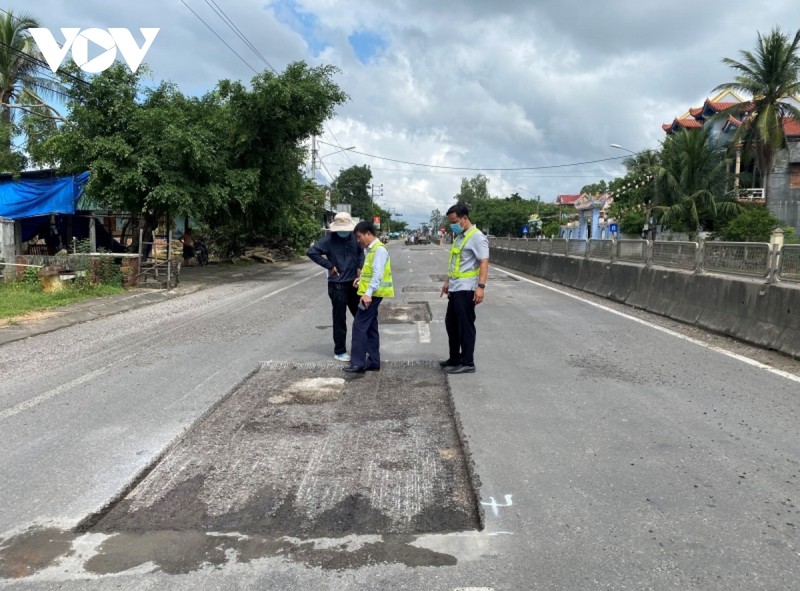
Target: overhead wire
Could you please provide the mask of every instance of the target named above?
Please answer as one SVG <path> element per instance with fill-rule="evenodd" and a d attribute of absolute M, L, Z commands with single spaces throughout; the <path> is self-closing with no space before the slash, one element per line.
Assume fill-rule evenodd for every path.
<path fill-rule="evenodd" d="M 214 28 L 210 25 L 196 12 L 187 4 L 185 0 L 181 0 L 182 4 L 193 14 L 225 45 L 249 68 L 256 74 L 259 72 L 248 62 L 229 44 L 217 32 Z"/>
<path fill-rule="evenodd" d="M 277 70 L 272 65 L 238 27 L 235 23 L 215 1 L 216 0 L 205 0 L 206 4 L 210 6 L 211 8 L 236 35 L 247 45 L 250 50 L 270 68 L 273 72 L 277 74 Z"/>

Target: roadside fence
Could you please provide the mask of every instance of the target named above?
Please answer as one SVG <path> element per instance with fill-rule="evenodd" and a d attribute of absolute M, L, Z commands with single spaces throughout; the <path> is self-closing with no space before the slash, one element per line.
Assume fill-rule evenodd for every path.
<path fill-rule="evenodd" d="M 784 245 L 782 231 L 775 231 L 770 243 L 708 241 L 701 242 L 683 241 L 616 240 L 545 238 L 530 239 L 522 238 L 490 238 L 491 248 L 496 248 L 549 255 L 637 264 L 649 267 L 658 266 L 682 269 L 696 273 L 732 274 L 765 280 L 771 284 L 779 281 L 800 282 L 800 245 Z"/>

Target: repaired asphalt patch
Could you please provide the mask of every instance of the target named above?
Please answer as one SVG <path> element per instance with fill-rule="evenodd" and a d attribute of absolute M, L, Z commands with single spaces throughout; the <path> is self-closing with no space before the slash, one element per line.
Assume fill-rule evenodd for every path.
<path fill-rule="evenodd" d="M 267 364 L 186 437 L 135 488 L 91 528 L 95 532 L 171 530 L 195 530 L 314 538 L 356 534 L 410 534 L 452 532 L 478 528 L 476 500 L 451 412 L 444 373 L 430 364 L 386 364 L 380 371 L 353 378 L 341 372 L 341 365 Z"/>
<path fill-rule="evenodd" d="M 411 566 L 443 566 L 456 564 L 456 557 L 414 545 L 420 535 L 481 529 L 477 500 L 455 423 L 445 375 L 431 362 L 386 362 L 381 371 L 355 376 L 341 372 L 341 364 L 266 364 L 173 447 L 132 490 L 103 514 L 90 517 L 77 532 L 32 529 L 0 542 L 0 578 L 25 578 L 57 567 L 62 559 L 78 560 L 85 572 L 101 575 L 117 573 L 148 564 L 167 573 L 185 573 L 205 567 L 275 557 L 330 569 L 354 568 L 375 563 L 401 563 Z"/>

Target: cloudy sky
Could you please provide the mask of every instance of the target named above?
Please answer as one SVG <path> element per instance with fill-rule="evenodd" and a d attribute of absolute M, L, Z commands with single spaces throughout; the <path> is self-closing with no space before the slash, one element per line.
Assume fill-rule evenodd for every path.
<path fill-rule="evenodd" d="M 713 95 L 713 87 L 734 77 L 720 59 L 754 47 L 757 31 L 765 33 L 777 25 L 793 34 L 800 26 L 800 11 L 795 0 L 704 2 L 681 0 L 6 0 L 0 7 L 32 13 L 61 40 L 60 27 L 126 27 L 137 33 L 141 26 L 161 29 L 146 57 L 154 79 L 175 81 L 185 93 L 202 94 L 222 78 L 245 80 L 269 65 L 280 71 L 291 61 L 338 65 L 337 83 L 352 97 L 328 124 L 320 148 L 324 166 L 317 177 L 323 183 L 350 165 L 370 164 L 375 183 L 384 185 L 379 203 L 402 214 L 413 226 L 429 220 L 431 210 L 450 206 L 463 178 L 486 173 L 492 195 L 506 196 L 513 192 L 550 202 L 560 193 L 577 193 L 583 185 L 621 175 L 624 152 L 609 146 L 612 142 L 633 150 L 657 147 L 664 135 L 660 126 Z M 259 51 L 257 56 L 220 16 L 226 16 Z M 354 151 L 334 153 L 338 147 L 356 146 Z"/>

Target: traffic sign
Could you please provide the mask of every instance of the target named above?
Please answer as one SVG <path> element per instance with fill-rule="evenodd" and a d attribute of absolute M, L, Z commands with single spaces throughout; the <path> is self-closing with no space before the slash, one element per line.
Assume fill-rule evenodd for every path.
<path fill-rule="evenodd" d="M 375 216 L 373 219 L 373 224 L 378 225 L 380 225 L 381 221 L 381 219 L 379 216 Z"/>
<path fill-rule="evenodd" d="M 609 225 L 609 229 L 610 233 L 614 234 L 618 233 L 618 224 L 614 223 L 613 223 Z"/>
<path fill-rule="evenodd" d="M 528 225 L 524 225 L 523 227 L 522 225 L 522 232 L 525 236 L 526 235 L 529 233 L 529 229 Z"/>

